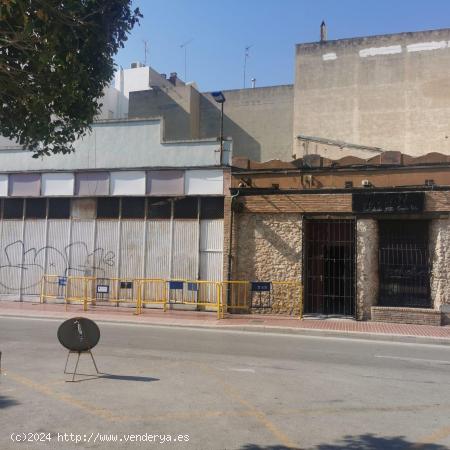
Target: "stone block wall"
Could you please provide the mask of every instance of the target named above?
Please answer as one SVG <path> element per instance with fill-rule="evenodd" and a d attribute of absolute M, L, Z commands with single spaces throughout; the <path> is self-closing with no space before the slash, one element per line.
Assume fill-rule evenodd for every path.
<path fill-rule="evenodd" d="M 450 218 L 444 219 L 436 219 L 431 221 L 429 235 L 429 248 L 431 260 L 431 270 L 430 285 L 432 305 L 435 309 L 439 309 L 444 305 L 450 305 Z"/>
<path fill-rule="evenodd" d="M 233 268 L 233 279 L 237 280 L 260 281 L 301 281 L 302 267 L 302 215 L 295 213 L 256 214 L 248 213 L 235 214 L 235 234 L 233 240 L 234 255 Z M 298 288 L 278 287 L 273 291 L 272 308 L 271 312 L 295 314 L 299 313 L 299 293 Z"/>
<path fill-rule="evenodd" d="M 357 304 L 357 320 L 367 320 L 371 318 L 371 306 L 376 305 L 378 300 L 379 285 L 378 266 L 378 249 L 379 245 L 378 224 L 376 220 L 372 219 L 357 219 L 357 249 L 356 262 L 357 266 L 356 270 L 357 284 L 356 302 Z"/>

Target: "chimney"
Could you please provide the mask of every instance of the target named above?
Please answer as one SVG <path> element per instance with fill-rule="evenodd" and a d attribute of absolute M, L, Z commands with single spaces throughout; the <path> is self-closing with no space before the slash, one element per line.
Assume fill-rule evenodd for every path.
<path fill-rule="evenodd" d="M 322 21 L 320 28 L 320 41 L 323 42 L 327 41 L 327 28 L 325 22 L 326 21 Z"/>
<path fill-rule="evenodd" d="M 176 85 L 177 77 L 177 72 L 173 72 L 171 73 L 170 74 L 169 81 L 174 85 Z"/>

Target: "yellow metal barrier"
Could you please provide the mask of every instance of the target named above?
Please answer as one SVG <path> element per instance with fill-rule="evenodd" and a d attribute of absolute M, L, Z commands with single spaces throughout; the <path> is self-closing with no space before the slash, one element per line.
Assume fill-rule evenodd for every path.
<path fill-rule="evenodd" d="M 222 311 L 222 318 L 226 312 L 232 312 L 249 313 L 251 309 L 250 284 L 248 281 L 224 281 L 220 283 L 221 294 L 223 306 Z"/>
<path fill-rule="evenodd" d="M 95 298 L 93 294 L 94 290 L 95 282 L 95 277 L 71 276 L 67 277 L 66 296 L 66 304 L 82 304 L 84 311 L 88 311 L 88 303 L 95 303 Z"/>
<path fill-rule="evenodd" d="M 221 285 L 221 294 L 223 301 L 223 313 L 249 313 L 253 310 L 261 309 L 276 314 L 287 314 L 297 316 L 302 318 L 303 314 L 303 291 L 301 283 L 294 281 L 274 281 L 270 282 L 270 290 L 263 292 L 252 292 L 251 287 L 252 282 L 244 281 L 224 281 L 220 283 Z"/>
<path fill-rule="evenodd" d="M 41 280 L 40 295 L 40 303 L 46 303 L 48 299 L 55 300 L 60 299 L 66 303 L 66 286 L 61 284 L 60 281 L 61 279 L 66 278 L 56 275 L 44 275 Z"/>
<path fill-rule="evenodd" d="M 95 300 L 93 304 L 95 305 L 104 303 L 108 304 L 113 303 L 118 307 L 120 303 L 133 304 L 138 308 L 139 298 L 139 279 L 127 278 L 99 278 L 95 278 L 94 294 Z"/>
<path fill-rule="evenodd" d="M 163 305 L 163 310 L 166 311 L 167 299 L 168 299 L 166 285 L 167 285 L 166 280 L 162 279 L 142 279 L 138 281 L 138 301 L 136 307 L 136 314 L 142 314 L 142 308 L 146 305 Z"/>
<path fill-rule="evenodd" d="M 189 305 L 194 306 L 198 309 L 213 309 L 217 311 L 218 319 L 223 315 L 220 284 L 219 282 L 202 280 L 192 280 L 182 279 L 170 280 L 156 279 L 152 280 L 140 279 L 139 304 L 137 308 L 137 314 L 142 313 L 142 308 L 146 305 L 155 305 L 162 304 L 165 312 L 170 305 Z"/>
<path fill-rule="evenodd" d="M 195 306 L 197 310 L 216 310 L 218 319 L 223 318 L 226 313 L 249 313 L 253 310 L 259 310 L 279 314 L 288 314 L 303 318 L 303 289 L 301 283 L 294 281 L 284 281 L 260 282 L 262 288 L 252 292 L 252 283 L 248 281 L 231 281 L 183 280 L 149 279 L 104 278 L 73 276 L 63 277 L 55 275 L 44 275 L 41 281 L 40 302 L 44 303 L 51 299 L 64 301 L 65 305 L 75 303 L 82 304 L 86 312 L 89 305 L 114 304 L 118 306 L 123 303 L 134 305 L 136 314 L 141 314 L 143 309 L 152 305 L 162 305 L 164 312 L 172 305 L 188 305 Z"/>

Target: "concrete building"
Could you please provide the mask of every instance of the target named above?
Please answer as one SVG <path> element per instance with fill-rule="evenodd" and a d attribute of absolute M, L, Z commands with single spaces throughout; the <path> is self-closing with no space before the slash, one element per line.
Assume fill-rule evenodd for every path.
<path fill-rule="evenodd" d="M 155 118 L 150 120 L 124 120 L 93 123 L 92 132 L 76 143 L 76 153 L 34 160 L 29 153 L 7 145 L 0 149 L 0 294 L 2 299 L 35 300 L 39 298 L 42 275 L 51 275 L 61 279 L 69 276 L 94 277 L 128 292 L 130 298 L 136 299 L 135 285 L 120 281 L 140 278 L 197 279 L 219 280 L 226 276 L 227 265 L 224 248 L 224 197 L 229 190 L 231 141 L 225 142 L 222 160 L 217 141 L 205 140 L 167 143 L 162 140 L 163 120 Z"/>
<path fill-rule="evenodd" d="M 293 135 L 294 145 L 293 153 L 299 158 L 306 154 L 318 153 L 323 156 L 335 159 L 350 155 L 368 158 L 376 154 L 377 150 L 370 147 L 402 152 L 414 156 L 435 152 L 450 154 L 450 128 L 448 118 L 450 114 L 450 29 L 365 37 L 296 45 L 296 75 L 294 89 Z M 320 142 L 314 137 L 337 142 L 329 143 Z M 348 147 L 343 143 L 357 144 Z"/>
<path fill-rule="evenodd" d="M 287 159 L 291 157 L 292 144 L 293 85 L 277 86 L 223 91 L 226 99 L 224 110 L 224 135 L 233 138 L 233 153 L 237 156 L 243 156 L 259 161 L 274 159 Z M 149 75 L 150 90 L 130 92 L 129 118 L 161 116 L 165 118 L 164 137 L 168 142 L 182 139 L 217 138 L 220 133 L 220 108 L 209 93 L 200 93 L 194 83 L 186 84 L 173 73 L 168 77 L 164 74 L 159 74 L 151 68 L 147 68 Z"/>

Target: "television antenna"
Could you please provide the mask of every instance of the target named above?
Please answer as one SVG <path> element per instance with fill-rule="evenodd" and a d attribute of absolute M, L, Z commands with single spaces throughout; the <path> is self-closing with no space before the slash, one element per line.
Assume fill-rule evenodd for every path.
<path fill-rule="evenodd" d="M 250 45 L 245 47 L 244 59 L 243 76 L 243 86 L 244 90 L 246 86 L 246 70 L 247 60 L 250 56 L 249 52 L 250 48 L 254 45 Z"/>
<path fill-rule="evenodd" d="M 144 65 L 147 66 L 147 56 L 149 52 L 148 45 L 148 40 L 143 40 L 144 48 Z"/>
<path fill-rule="evenodd" d="M 190 38 L 190 39 L 179 46 L 181 47 L 179 48 L 184 49 L 184 80 L 186 83 L 187 79 L 187 47 L 193 40 L 193 38 Z"/>

